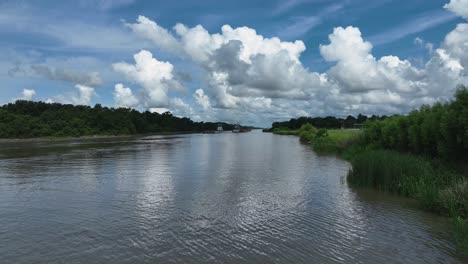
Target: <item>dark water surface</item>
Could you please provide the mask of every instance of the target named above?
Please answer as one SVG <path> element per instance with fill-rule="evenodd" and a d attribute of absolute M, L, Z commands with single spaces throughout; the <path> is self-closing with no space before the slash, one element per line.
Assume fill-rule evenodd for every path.
<path fill-rule="evenodd" d="M 317 156 L 308 146 L 300 144 L 296 137 L 278 136 L 255 131 L 243 134 L 224 133 L 224 134 L 160 136 L 75 141 L 0 143 L 0 263 L 357 263 L 462 263 L 468 261 L 453 241 L 448 220 L 419 210 L 407 200 L 370 191 L 358 191 L 348 188 L 345 179 L 350 164 L 337 158 Z"/>

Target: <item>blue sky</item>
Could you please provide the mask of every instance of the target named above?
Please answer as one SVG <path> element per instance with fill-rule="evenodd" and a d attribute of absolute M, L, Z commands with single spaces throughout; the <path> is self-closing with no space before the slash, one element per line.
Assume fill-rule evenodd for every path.
<path fill-rule="evenodd" d="M 206 1 L 80 0 L 76 1 L 26 0 L 18 1 L 2 0 L 0 5 L 0 77 L 3 83 L 0 92 L 0 103 L 6 103 L 18 98 L 73 103 L 116 105 L 116 84 L 120 83 L 136 98 L 131 106 L 142 110 L 163 108 L 197 119 L 233 120 L 242 116 L 251 123 L 264 124 L 274 120 L 303 114 L 312 115 L 343 115 L 361 112 L 371 114 L 407 111 L 421 104 L 451 98 L 453 88 L 443 93 L 431 93 L 431 89 L 422 90 L 424 86 L 413 88 L 416 82 L 430 82 L 417 71 L 429 71 L 427 64 L 442 56 L 435 50 L 443 49 L 464 69 L 444 84 L 453 85 L 465 82 L 464 57 L 458 58 L 448 43 L 444 43 L 445 37 L 460 24 L 464 24 L 463 15 L 443 7 L 449 0 L 387 0 L 375 1 L 353 0 L 334 1 L 320 0 L 260 1 Z M 266 74 L 235 81 L 233 65 L 220 67 L 220 60 L 239 64 L 238 56 L 233 59 L 226 55 L 218 61 L 210 57 L 210 62 L 197 60 L 194 53 L 185 49 L 179 52 L 158 43 L 159 36 L 139 33 L 130 25 L 136 25 L 139 16 L 143 16 L 165 30 L 182 44 L 182 36 L 175 32 L 174 25 L 180 23 L 191 29 L 198 25 L 211 34 L 220 33 L 222 25 L 229 25 L 232 29 L 247 27 L 267 39 L 276 37 L 285 43 L 301 40 L 306 48 L 300 54 L 290 55 L 292 62 L 301 64 L 294 71 L 305 72 L 310 80 L 294 91 L 287 87 L 300 85 L 294 81 L 302 76 L 292 76 L 293 84 L 285 83 L 270 91 L 263 83 L 279 83 Z M 374 56 L 376 64 L 388 62 L 378 60 L 386 56 L 397 56 L 401 62 L 409 62 L 413 70 L 394 82 L 390 78 L 396 73 L 377 67 L 376 74 L 384 74 L 386 80 L 358 91 L 352 87 L 360 80 L 350 80 L 345 76 L 367 72 L 353 68 L 349 55 L 337 56 L 321 51 L 320 46 L 333 45 L 328 37 L 340 26 L 352 36 L 349 26 L 360 31 L 359 43 L 368 41 L 373 47 L 362 52 Z M 162 80 L 148 83 L 126 71 L 115 67 L 115 63 L 135 64 L 133 56 L 142 50 L 149 51 L 158 62 L 168 62 L 172 66 Z M 213 84 L 213 75 L 224 72 L 229 88 L 219 88 L 220 84 Z M 265 53 L 261 50 L 249 56 L 277 58 L 281 52 Z M 159 98 L 143 99 L 159 89 L 167 94 L 166 101 Z M 249 58 L 239 61 L 246 64 L 250 72 L 259 72 Z M 203 90 L 203 98 L 211 102 L 204 106 L 200 97 L 195 95 L 197 89 Z M 245 49 L 252 43 L 242 38 L 239 49 Z M 407 80 L 412 90 L 395 87 Z M 313 83 L 321 73 L 326 82 Z M 404 105 L 399 99 L 408 98 L 415 101 Z M 466 1 L 461 0 L 455 8 L 466 7 Z M 222 48 L 217 47 L 206 51 L 211 55 Z M 463 38 L 458 40 L 460 47 L 467 48 Z M 222 93 L 233 100 L 223 102 Z M 336 42 L 337 47 L 354 47 Z M 92 90 L 80 89 L 77 85 L 92 88 Z M 388 107 L 372 106 L 388 103 Z M 273 58 L 267 66 L 274 67 Z M 26 95 L 24 89 L 35 91 Z M 160 71 L 156 66 L 149 72 Z M 234 42 L 230 48 L 235 52 Z M 391 99 L 380 100 L 379 96 Z M 422 101 L 413 100 L 423 97 Z"/>

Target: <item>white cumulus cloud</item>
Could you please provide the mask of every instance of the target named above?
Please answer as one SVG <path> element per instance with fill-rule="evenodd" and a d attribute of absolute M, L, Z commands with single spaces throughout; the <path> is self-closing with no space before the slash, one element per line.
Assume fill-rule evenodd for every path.
<path fill-rule="evenodd" d="M 449 32 L 438 48 L 420 38 L 415 38 L 415 43 L 427 49 L 431 58 L 422 66 L 413 65 L 410 61 L 393 55 L 375 57 L 372 52 L 373 46 L 371 42 L 364 39 L 360 29 L 356 27 L 335 27 L 329 37 L 329 41 L 319 46 L 320 53 L 325 60 L 333 64 L 326 72 L 315 72 L 310 70 L 301 63 L 301 55 L 306 49 L 305 44 L 299 40 L 292 42 L 282 40 L 276 37 L 268 38 L 258 34 L 256 30 L 248 27 L 234 28 L 225 24 L 218 33 L 211 33 L 200 25 L 192 27 L 177 23 L 172 30 L 165 29 L 148 18 L 140 16 L 135 23 L 126 24 L 138 35 L 151 41 L 159 49 L 190 60 L 202 70 L 205 88 L 196 90 L 193 95 L 194 100 L 205 113 L 233 120 L 242 114 L 248 119 L 257 116 L 268 119 L 305 115 L 342 115 L 362 113 L 367 114 L 383 114 L 404 113 L 421 105 L 452 98 L 454 90 L 458 84 L 467 84 L 468 50 L 468 24 L 459 24 L 453 31 Z M 168 62 L 160 62 L 147 51 L 143 51 L 135 55 L 136 64 L 118 63 L 113 65 L 115 71 L 121 73 L 129 80 L 142 86 L 145 99 L 142 104 L 146 107 L 176 107 L 188 109 L 186 103 L 169 98 L 169 90 L 176 91 L 173 76 L 173 65 Z M 444 7 L 462 16 L 468 1 L 452 1 Z M 195 108 L 187 112 L 193 112 Z"/>
<path fill-rule="evenodd" d="M 52 103 L 54 102 L 66 104 L 83 105 L 90 105 L 93 98 L 97 96 L 96 91 L 95 93 L 95 88 L 83 85 L 79 84 L 75 85 L 76 92 L 67 94 L 68 95 L 61 95 L 55 96 L 46 100 L 47 103 Z"/>
<path fill-rule="evenodd" d="M 139 16 L 137 20 L 138 23 L 132 24 L 127 23 L 126 26 L 132 29 L 132 31 L 141 36 L 150 40 L 159 47 L 163 49 L 168 50 L 172 52 L 179 52 L 181 47 L 177 40 L 174 38 L 168 30 L 160 26 L 155 22 L 149 19 L 144 16 Z"/>
<path fill-rule="evenodd" d="M 36 93 L 34 89 L 23 89 L 22 94 L 21 92 L 21 97 L 18 99 L 24 100 L 28 100 L 28 101 L 32 100 Z"/>
<path fill-rule="evenodd" d="M 125 107 L 129 108 L 137 106 L 139 104 L 139 100 L 134 96 L 132 91 L 130 88 L 124 87 L 122 83 L 121 85 L 120 83 L 115 85 L 114 91 L 113 96 L 114 94 L 114 101 L 116 106 L 119 107 Z"/>
<path fill-rule="evenodd" d="M 178 90 L 182 86 L 180 83 L 173 79 L 173 67 L 172 63 L 159 61 L 153 57 L 152 53 L 145 50 L 143 50 L 134 55 L 135 64 L 131 64 L 123 62 L 112 64 L 114 71 L 123 75 L 128 80 L 139 84 L 142 88 L 142 96 L 141 101 L 146 108 L 156 108 L 167 107 L 169 103 L 168 93 L 171 88 Z"/>
<path fill-rule="evenodd" d="M 211 108 L 211 106 L 209 98 L 204 92 L 202 89 L 197 89 L 193 95 L 193 96 L 198 104 L 205 110 L 207 110 Z"/>
<path fill-rule="evenodd" d="M 464 18 L 467 19 L 468 19 L 468 0 L 450 0 L 450 2 L 449 3 L 444 5 L 444 9 L 445 8 L 453 12 L 459 16 Z"/>
<path fill-rule="evenodd" d="M 77 84 L 79 85 L 75 85 L 75 87 L 78 91 L 78 95 L 75 95 L 70 98 L 72 104 L 79 105 L 88 105 L 90 104 L 93 97 L 96 96 L 95 89 L 92 87 L 87 86 Z"/>

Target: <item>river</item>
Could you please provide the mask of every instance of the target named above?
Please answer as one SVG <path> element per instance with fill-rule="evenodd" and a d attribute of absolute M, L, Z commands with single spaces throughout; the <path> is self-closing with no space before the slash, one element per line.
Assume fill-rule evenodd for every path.
<path fill-rule="evenodd" d="M 17 142 L 0 142 L 0 263 L 314 263 L 468 263 L 468 257 L 458 249 L 452 237 L 449 220 L 421 211 L 412 201 L 373 191 L 351 189 L 346 182 L 346 175 L 350 167 L 348 163 L 335 157 L 318 156 L 310 147 L 300 143 L 297 137 L 275 135 L 255 131 L 248 133 L 197 134 L 78 140 Z"/>

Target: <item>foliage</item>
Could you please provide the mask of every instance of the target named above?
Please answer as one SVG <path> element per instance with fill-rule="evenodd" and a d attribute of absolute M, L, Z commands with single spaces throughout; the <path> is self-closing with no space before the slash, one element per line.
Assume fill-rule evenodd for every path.
<path fill-rule="evenodd" d="M 311 142 L 317 135 L 318 131 L 315 127 L 308 123 L 303 125 L 300 127 L 298 134 L 301 140 L 305 142 Z"/>
<path fill-rule="evenodd" d="M 461 217 L 456 217 L 451 221 L 453 221 L 454 231 L 455 237 L 460 245 L 464 247 L 464 248 L 468 248 L 468 219 L 464 219 Z"/>
<path fill-rule="evenodd" d="M 93 135 L 124 135 L 140 133 L 169 132 L 199 132 L 209 130 L 216 130 L 218 123 L 204 122 L 196 122 L 184 117 L 177 117 L 168 112 L 162 114 L 156 113 L 152 113 L 148 111 L 142 112 L 133 109 L 123 108 L 112 108 L 104 107 L 98 104 L 93 107 L 80 105 L 78 106 L 53 103 L 36 102 L 19 100 L 14 103 L 7 104 L 0 107 L 0 138 L 20 138 L 43 137 L 61 137 L 68 136 L 75 137 Z M 229 130 L 233 128 L 233 125 L 222 123 L 224 129 Z"/>
<path fill-rule="evenodd" d="M 450 214 L 449 207 L 443 204 L 457 204 L 446 201 L 447 197 L 453 193 L 452 188 L 457 185 L 461 175 L 451 172 L 446 167 L 436 163 L 432 163 L 430 160 L 407 153 L 401 153 L 390 150 L 366 150 L 357 154 L 351 159 L 352 169 L 348 176 L 348 180 L 352 185 L 373 187 L 380 190 L 399 194 L 405 196 L 416 198 L 424 208 L 443 213 Z M 457 207 L 456 215 L 463 213 L 457 209 L 464 206 Z M 443 195 L 445 188 L 447 193 Z M 457 201 L 463 203 L 462 199 Z"/>
<path fill-rule="evenodd" d="M 339 118 L 331 116 L 323 117 L 301 117 L 296 119 L 294 118 L 284 122 L 274 122 L 272 125 L 272 130 L 278 128 L 286 128 L 292 130 L 297 130 L 301 128 L 304 124 L 309 124 L 316 128 L 338 129 L 341 128 L 354 128 L 365 123 L 366 121 L 371 120 L 382 120 L 388 117 L 386 116 L 373 116 L 369 117 L 360 114 L 356 117 L 350 115 L 345 118 Z"/>
<path fill-rule="evenodd" d="M 440 196 L 441 206 L 448 212 L 453 215 L 458 215 L 465 218 L 468 218 L 468 180 L 464 179 L 444 189 L 440 192 Z"/>
<path fill-rule="evenodd" d="M 468 160 L 468 90 L 464 87 L 460 87 L 456 93 L 454 101 L 443 104 L 438 103 L 431 107 L 427 106 L 423 106 L 418 110 L 412 112 L 406 116 L 395 116 L 382 120 L 367 122 L 365 126 L 365 130 L 364 137 L 367 143 L 374 144 L 386 149 L 390 149 L 433 157 L 437 157 L 449 160 Z"/>
<path fill-rule="evenodd" d="M 298 135 L 298 130 L 293 130 L 283 127 L 279 127 L 281 128 L 276 128 L 271 131 L 275 134 L 282 135 Z"/>
<path fill-rule="evenodd" d="M 359 140 L 362 133 L 360 130 L 340 129 L 327 130 L 322 128 L 317 130 L 316 128 L 309 124 L 307 124 L 300 127 L 299 134 L 301 141 L 311 144 L 316 151 L 322 153 L 328 153 L 332 152 L 337 153 L 341 153 L 357 140 Z"/>

